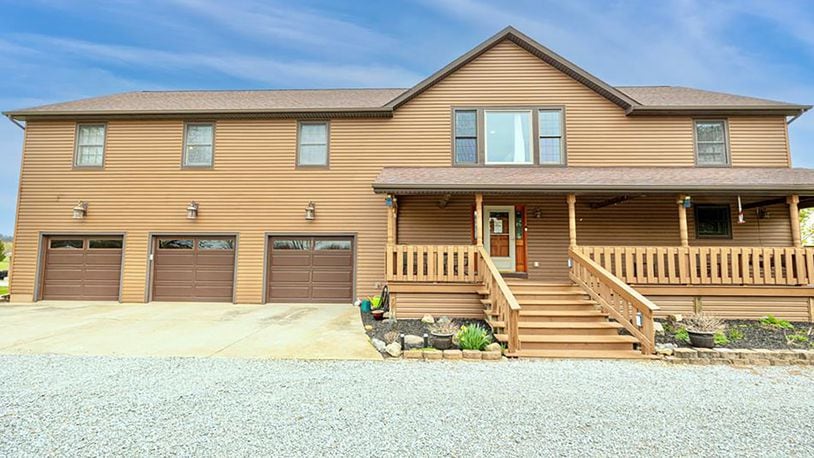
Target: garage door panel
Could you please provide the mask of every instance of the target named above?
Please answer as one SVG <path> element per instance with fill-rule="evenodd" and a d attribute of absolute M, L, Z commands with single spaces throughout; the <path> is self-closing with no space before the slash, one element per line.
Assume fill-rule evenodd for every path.
<path fill-rule="evenodd" d="M 353 293 L 353 254 L 351 237 L 319 237 L 280 238 L 272 237 L 269 246 L 269 270 L 267 282 L 267 296 L 270 301 L 327 302 L 340 302 L 351 301 Z"/>
<path fill-rule="evenodd" d="M 220 300 L 231 300 L 232 294 L 232 283 L 222 285 L 208 284 L 206 286 L 196 285 L 195 290 L 195 296 L 201 298 L 220 298 Z"/>
<path fill-rule="evenodd" d="M 197 260 L 197 266 L 225 266 L 231 269 L 234 264 L 234 253 L 232 252 L 217 255 L 203 254 L 199 253 Z"/>
<path fill-rule="evenodd" d="M 199 282 L 205 282 L 209 281 L 216 282 L 227 282 L 231 285 L 233 280 L 234 272 L 233 270 L 204 270 L 198 269 L 195 274 L 195 280 Z"/>
<path fill-rule="evenodd" d="M 120 276 L 120 270 L 104 269 L 95 269 L 90 267 L 86 269 L 87 282 L 101 281 L 106 282 L 114 282 L 118 284 Z"/>
<path fill-rule="evenodd" d="M 155 266 L 190 266 L 194 265 L 195 261 L 194 253 L 177 253 L 176 250 L 159 250 L 154 257 Z"/>
<path fill-rule="evenodd" d="M 84 260 L 85 256 L 83 252 L 70 252 L 59 250 L 49 250 L 47 257 L 48 257 L 47 261 L 49 265 L 60 266 L 58 265 L 66 266 L 64 265 L 73 266 L 84 264 Z"/>
<path fill-rule="evenodd" d="M 115 301 L 119 299 L 123 238 L 108 236 L 104 238 L 117 247 L 104 249 L 88 248 L 91 244 L 89 240 L 100 240 L 99 236 L 77 236 L 66 237 L 49 237 L 45 239 L 45 263 L 41 298 L 45 300 L 96 300 Z"/>
<path fill-rule="evenodd" d="M 160 247 L 155 251 L 154 262 L 154 275 L 152 299 L 156 301 L 223 302 L 231 302 L 233 298 L 234 279 L 235 241 L 234 237 L 207 237 L 180 236 L 176 237 L 162 237 L 165 247 L 177 247 L 161 249 L 161 241 L 156 244 Z"/>
<path fill-rule="evenodd" d="M 81 281 L 84 276 L 84 271 L 80 268 L 67 268 L 63 266 L 59 267 L 49 267 L 46 269 L 45 276 L 45 282 L 49 283 Z"/>
<path fill-rule="evenodd" d="M 121 263 L 121 252 L 111 253 L 99 253 L 89 252 L 86 256 L 86 265 L 91 266 L 109 266 L 114 268 L 118 268 Z"/>
<path fill-rule="evenodd" d="M 84 288 L 84 295 L 87 297 L 101 298 L 108 297 L 114 295 L 118 296 L 119 290 L 119 284 L 106 284 L 108 285 L 100 284 L 96 285 L 92 284 L 86 284 Z"/>
<path fill-rule="evenodd" d="M 156 283 L 167 282 L 190 282 L 194 281 L 194 271 L 190 270 L 164 269 L 157 269 L 155 274 L 156 276 Z"/>

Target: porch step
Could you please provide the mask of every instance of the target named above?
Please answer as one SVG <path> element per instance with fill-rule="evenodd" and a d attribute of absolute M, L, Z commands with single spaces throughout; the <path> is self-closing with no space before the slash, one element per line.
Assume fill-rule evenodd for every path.
<path fill-rule="evenodd" d="M 510 353 L 506 355 L 512 357 L 537 358 L 562 358 L 609 359 L 651 359 L 651 357 L 645 356 L 641 352 L 634 350 L 576 350 L 572 349 L 566 350 L 531 350 L 523 349 L 516 353 Z"/>
<path fill-rule="evenodd" d="M 598 322 L 606 321 L 608 315 L 597 310 L 526 310 L 521 308 L 519 313 L 521 322 L 543 322 L 547 321 L 574 322 L 582 322 L 589 321 Z"/>
<path fill-rule="evenodd" d="M 618 335 L 619 330 L 623 328 L 619 323 L 607 321 L 598 321 L 594 322 L 519 322 L 519 332 L 524 335 L 572 335 L 576 334 L 587 335 Z"/>
<path fill-rule="evenodd" d="M 534 299 L 518 298 L 518 303 L 522 306 L 526 305 L 533 306 L 545 306 L 554 308 L 562 306 L 576 306 L 583 305 L 592 306 L 597 303 L 588 299 Z"/>
<path fill-rule="evenodd" d="M 638 343 L 637 339 L 631 336 L 623 335 L 595 335 L 577 334 L 555 335 L 531 335 L 520 333 L 521 349 L 527 350 L 633 350 L 633 344 Z"/>

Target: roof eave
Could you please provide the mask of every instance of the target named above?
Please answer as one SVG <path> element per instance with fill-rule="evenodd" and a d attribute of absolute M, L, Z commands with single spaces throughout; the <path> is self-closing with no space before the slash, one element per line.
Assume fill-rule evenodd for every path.
<path fill-rule="evenodd" d="M 645 106 L 641 105 L 631 107 L 626 110 L 626 114 L 631 116 L 642 115 L 687 115 L 710 116 L 733 115 L 775 115 L 798 116 L 813 108 L 809 105 L 752 105 L 730 106 L 688 105 L 649 105 Z"/>
<path fill-rule="evenodd" d="M 452 185 L 440 183 L 436 184 L 391 184 L 373 183 L 372 187 L 375 193 L 467 193 L 480 192 L 520 194 L 553 192 L 572 192 L 577 193 L 645 191 L 658 193 L 691 192 L 717 193 L 768 194 L 784 195 L 788 193 L 814 193 L 814 184 L 806 185 L 758 185 L 754 186 L 708 185 L 651 185 L 629 186 L 605 185 L 554 185 L 550 184 L 538 185 L 507 186 L 503 184 L 460 184 Z"/>
<path fill-rule="evenodd" d="M 268 117 L 281 118 L 304 117 L 310 118 L 331 117 L 392 117 L 393 108 L 388 107 L 376 107 L 372 108 L 329 108 L 309 109 L 235 110 L 142 110 L 138 111 L 126 110 L 50 111 L 31 111 L 21 110 L 1 113 L 12 119 L 25 121 L 31 118 L 42 119 L 63 119 L 104 118 L 108 119 L 159 118 L 178 118 L 197 117 L 220 118 L 259 118 Z"/>

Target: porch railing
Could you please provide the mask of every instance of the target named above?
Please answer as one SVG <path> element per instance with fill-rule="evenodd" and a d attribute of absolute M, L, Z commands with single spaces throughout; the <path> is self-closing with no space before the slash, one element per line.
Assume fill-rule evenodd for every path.
<path fill-rule="evenodd" d="M 476 258 L 477 252 L 477 247 L 473 245 L 405 245 L 399 244 L 388 246 L 386 256 L 386 272 L 388 281 L 423 282 L 445 282 L 474 283 L 478 281 Z"/>
<path fill-rule="evenodd" d="M 582 252 L 580 248 L 572 247 L 568 250 L 571 261 L 570 278 L 582 287 L 599 305 L 606 312 L 629 332 L 640 341 L 642 353 L 648 355 L 655 352 L 655 333 L 653 317 L 654 313 L 660 308 Z"/>
<path fill-rule="evenodd" d="M 814 283 L 814 248 L 770 247 L 662 247 L 640 246 L 578 246 L 577 250 L 626 283 L 642 285 L 765 285 L 785 286 L 806 285 Z"/>
<path fill-rule="evenodd" d="M 507 339 L 508 352 L 514 354 L 520 350 L 519 326 L 519 316 L 521 307 L 487 252 L 483 247 L 477 247 L 479 265 L 483 267 L 479 270 L 480 280 L 484 286 L 490 305 L 490 316 L 493 321 L 502 322 Z"/>

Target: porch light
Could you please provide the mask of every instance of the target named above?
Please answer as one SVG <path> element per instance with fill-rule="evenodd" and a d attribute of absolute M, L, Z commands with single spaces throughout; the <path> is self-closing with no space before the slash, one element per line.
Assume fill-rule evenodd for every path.
<path fill-rule="evenodd" d="M 315 203 L 311 200 L 306 207 L 305 210 L 305 220 L 306 220 L 310 221 L 315 220 Z"/>
<path fill-rule="evenodd" d="M 393 207 L 396 205 L 397 201 L 396 197 L 391 195 L 387 195 L 385 199 L 385 203 L 387 207 Z"/>
<path fill-rule="evenodd" d="M 87 202 L 79 201 L 77 205 L 72 209 L 73 219 L 82 219 L 86 218 L 88 206 Z"/>
<path fill-rule="evenodd" d="M 685 196 L 682 203 L 683 203 L 684 208 L 692 208 L 692 200 L 690 196 Z"/>
<path fill-rule="evenodd" d="M 198 213 L 199 205 L 196 201 L 191 201 L 188 205 L 186 209 L 187 211 L 187 219 L 193 220 L 197 218 Z"/>

